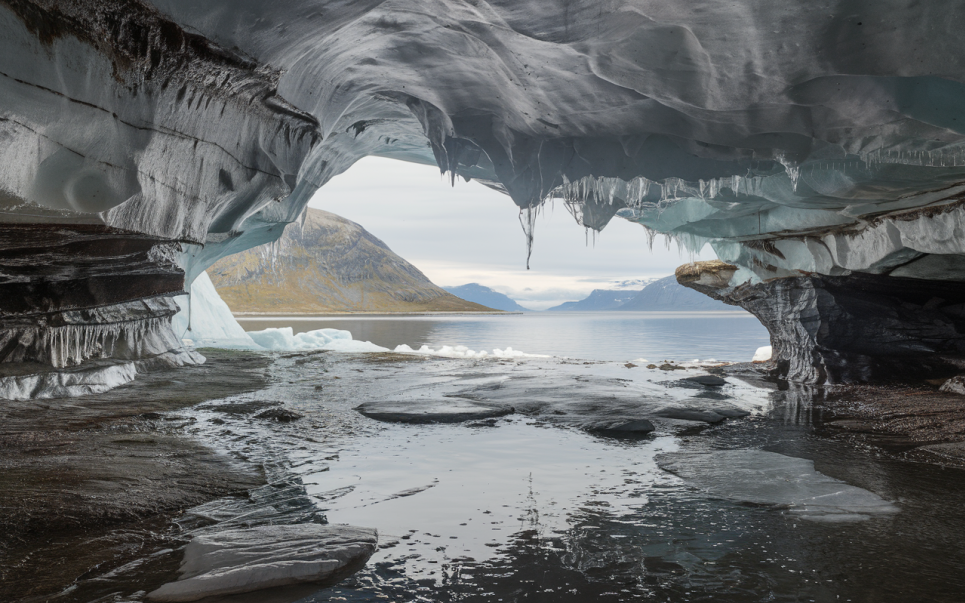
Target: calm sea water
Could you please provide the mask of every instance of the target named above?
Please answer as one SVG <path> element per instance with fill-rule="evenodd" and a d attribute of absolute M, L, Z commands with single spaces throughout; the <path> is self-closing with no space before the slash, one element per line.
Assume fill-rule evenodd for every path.
<path fill-rule="evenodd" d="M 336 328 L 350 331 L 354 338 L 392 349 L 402 343 L 418 350 L 423 344 L 433 348 L 462 345 L 474 350 L 504 349 L 508 347 L 529 353 L 593 360 L 695 360 L 749 361 L 758 347 L 770 345 L 767 331 L 754 316 L 744 312 L 597 312 L 555 312 L 507 315 L 411 316 L 343 316 L 239 318 L 241 325 L 248 331 L 290 326 L 297 333 L 323 328 Z"/>

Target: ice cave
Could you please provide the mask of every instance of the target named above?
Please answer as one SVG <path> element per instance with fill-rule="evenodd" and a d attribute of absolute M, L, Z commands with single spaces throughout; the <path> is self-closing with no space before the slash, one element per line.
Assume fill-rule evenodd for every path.
<path fill-rule="evenodd" d="M 750 600 L 960 601 L 965 445 L 965 266 L 965 2 L 930 0 L 0 0 L 0 537 L 0 597 L 26 601 L 187 601 L 267 589 L 290 602 L 337 584 L 320 601 L 428 600 L 499 601 Z M 454 188 L 475 180 L 515 205 L 529 251 L 540 246 L 539 216 L 551 203 L 564 204 L 581 226 L 598 232 L 613 220 L 636 223 L 642 242 L 661 236 L 692 252 L 712 248 L 718 260 L 685 263 L 676 270 L 677 283 L 753 314 L 769 331 L 753 363 L 691 376 L 710 365 L 626 358 L 610 364 L 454 345 L 389 348 L 355 339 L 345 330 L 242 330 L 204 272 L 222 258 L 277 241 L 327 183 L 369 156 L 437 167 Z M 449 599 L 424 599 L 445 573 Z M 809 405 L 814 396 L 838 402 L 843 414 Z M 340 582 L 392 547 L 353 582 Z"/>
<path fill-rule="evenodd" d="M 617 216 L 693 248 L 709 244 L 728 266 L 695 286 L 756 313 L 771 331 L 776 374 L 800 382 L 874 381 L 903 372 L 952 373 L 965 361 L 965 247 L 961 201 L 965 168 L 965 55 L 957 39 L 965 14 L 961 5 L 864 2 L 519 2 L 228 2 L 53 0 L 0 1 L 2 272 L 0 356 L 4 362 L 75 366 L 96 358 L 188 362 L 168 325 L 175 309 L 170 300 L 218 257 L 276 239 L 319 187 L 367 154 L 436 165 L 453 178 L 474 179 L 505 192 L 520 209 L 526 228 L 547 198 L 578 206 L 585 225 L 597 228 Z"/>

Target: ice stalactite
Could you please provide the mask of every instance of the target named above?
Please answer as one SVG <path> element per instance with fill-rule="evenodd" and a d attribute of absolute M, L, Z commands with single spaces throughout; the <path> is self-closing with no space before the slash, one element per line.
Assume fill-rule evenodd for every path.
<path fill-rule="evenodd" d="M 792 183 L 793 190 L 797 192 L 798 181 L 800 177 L 800 166 L 796 164 L 785 155 L 783 154 L 778 154 L 777 159 L 785 169 L 786 172 Z"/>
<path fill-rule="evenodd" d="M 527 254 L 526 257 L 526 269 L 530 270 L 530 261 L 533 249 L 535 232 L 535 225 L 540 206 L 530 207 L 520 209 L 519 218 L 524 234 L 526 241 Z"/>

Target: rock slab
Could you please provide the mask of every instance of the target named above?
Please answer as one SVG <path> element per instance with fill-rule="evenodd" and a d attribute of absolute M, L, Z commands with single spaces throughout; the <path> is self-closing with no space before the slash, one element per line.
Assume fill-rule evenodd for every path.
<path fill-rule="evenodd" d="M 680 477 L 694 486 L 710 494 L 742 503 L 786 509 L 790 513 L 803 519 L 825 522 L 842 522 L 866 520 L 874 516 L 893 514 L 899 510 L 895 505 L 872 492 L 824 475 L 814 469 L 813 461 L 760 450 L 741 449 L 709 452 L 676 452 L 660 454 L 655 458 L 659 467 Z"/>
<path fill-rule="evenodd" d="M 653 424 L 649 420 L 643 419 L 632 419 L 630 420 L 602 421 L 598 421 L 585 424 L 584 427 L 587 431 L 604 435 L 619 436 L 647 435 L 655 429 Z"/>
<path fill-rule="evenodd" d="M 265 526 L 234 530 L 196 537 L 185 549 L 179 580 L 164 585 L 147 596 L 150 601 L 175 603 L 195 601 L 208 597 L 234 595 L 273 588 L 312 583 L 322 586 L 335 583 L 359 570 L 378 547 L 378 533 L 375 529 L 336 525 L 301 524 L 297 525 Z"/>
<path fill-rule="evenodd" d="M 381 421 L 417 424 L 438 423 L 454 423 L 499 417 L 514 413 L 515 409 L 510 406 L 477 403 L 469 400 L 452 398 L 454 399 L 429 400 L 379 401 L 368 402 L 356 407 L 357 411 L 370 418 Z"/>

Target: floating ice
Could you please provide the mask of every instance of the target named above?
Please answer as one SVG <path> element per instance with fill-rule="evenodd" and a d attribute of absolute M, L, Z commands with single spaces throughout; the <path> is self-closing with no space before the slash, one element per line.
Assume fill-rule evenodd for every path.
<path fill-rule="evenodd" d="M 396 347 L 393 351 L 401 353 L 414 353 L 434 356 L 458 358 L 485 358 L 489 357 L 498 358 L 549 358 L 549 355 L 531 354 L 516 350 L 511 347 L 503 349 L 494 349 L 490 352 L 484 351 L 475 351 L 465 346 L 449 346 L 445 345 L 437 349 L 433 349 L 426 345 L 421 346 L 418 350 L 413 350 L 410 346 L 403 344 Z"/>
<path fill-rule="evenodd" d="M 281 328 L 272 328 L 247 333 L 258 346 L 264 349 L 274 351 L 295 351 L 328 350 L 344 352 L 384 352 L 389 350 L 368 342 L 353 340 L 352 335 L 349 331 L 334 329 L 321 329 L 295 334 L 290 326 Z"/>
<path fill-rule="evenodd" d="M 676 452 L 659 455 L 656 461 L 661 468 L 677 475 L 693 485 L 714 495 L 744 503 L 786 508 L 788 512 L 812 521 L 835 522 L 860 521 L 879 515 L 897 513 L 898 507 L 874 493 L 821 474 L 815 470 L 813 461 L 760 450 L 725 450 L 712 452 Z"/>

